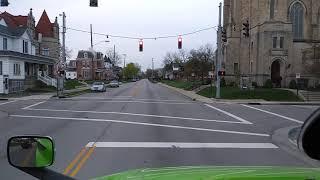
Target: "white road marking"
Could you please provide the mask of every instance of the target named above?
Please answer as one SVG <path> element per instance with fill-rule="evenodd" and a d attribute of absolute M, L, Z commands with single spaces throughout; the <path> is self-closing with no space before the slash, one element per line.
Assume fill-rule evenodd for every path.
<path fill-rule="evenodd" d="M 230 113 L 225 111 L 212 106 L 207 104 L 205 104 L 206 106 L 216 110 L 224 114 L 229 116 L 242 122 L 245 124 L 254 124 L 242 118 Z"/>
<path fill-rule="evenodd" d="M 23 108 L 21 109 L 27 110 L 25 109 L 30 109 L 30 108 L 41 104 L 47 101 L 41 101 L 43 102 L 39 102 Z"/>
<path fill-rule="evenodd" d="M 175 100 L 159 99 L 147 99 L 131 98 L 125 98 L 119 97 L 121 98 L 115 97 L 104 98 L 102 97 L 74 97 L 72 98 L 67 98 L 70 99 L 82 99 L 86 100 L 90 99 L 101 100 L 131 100 L 142 101 L 146 101 L 163 102 L 189 102 L 190 104 L 190 101 L 179 100 Z M 131 95 L 130 97 L 132 97 Z"/>
<path fill-rule="evenodd" d="M 88 147 L 94 147 L 92 146 L 107 148 L 107 147 L 111 148 L 187 148 L 185 149 L 192 148 L 233 148 L 254 149 L 274 149 L 278 148 L 278 147 L 271 143 L 191 143 L 171 142 L 90 142 L 85 146 Z"/>
<path fill-rule="evenodd" d="M 7 101 L 9 102 L 1 103 L 0 104 L 1 105 L 3 105 L 15 102 L 17 101 Z"/>
<path fill-rule="evenodd" d="M 61 112 L 68 112 L 79 113 L 83 113 L 102 114 L 109 114 L 128 115 L 135 116 L 150 117 L 161 118 L 172 119 L 176 119 L 193 121 L 197 121 L 212 122 L 224 123 L 237 124 L 248 124 L 246 123 L 234 121 L 213 120 L 208 119 L 192 118 L 185 117 L 167 116 L 161 115 L 143 114 L 132 113 L 118 112 L 110 112 L 92 111 L 74 110 L 65 110 L 47 109 L 39 109 L 29 108 L 26 110 L 42 111 Z"/>
<path fill-rule="evenodd" d="M 108 103 L 135 103 L 150 104 L 164 104 L 179 105 L 190 105 L 195 103 L 189 103 L 191 102 L 187 103 L 171 102 L 163 102 L 157 101 L 159 102 L 143 101 L 127 101 L 121 100 L 123 101 L 117 100 L 119 101 L 110 100 L 112 101 L 95 101 L 93 102 Z M 88 100 L 87 100 L 81 100 L 79 101 L 88 102 Z M 63 100 L 66 101 L 68 100 Z"/>
<path fill-rule="evenodd" d="M 109 122 L 126 124 L 141 125 L 147 126 L 162 127 L 178 129 L 193 130 L 198 131 L 211 132 L 215 132 L 232 134 L 236 134 L 253 136 L 270 137 L 270 135 L 268 134 L 254 133 L 248 132 L 234 131 L 222 130 L 214 129 L 200 128 L 181 126 L 174 125 L 160 124 L 149 123 L 137 122 L 128 121 L 116 120 L 101 119 L 81 118 L 76 118 L 62 117 L 58 117 L 38 116 L 18 115 L 10 115 L 11 117 L 24 118 L 43 119 L 65 120 L 83 121 L 98 122 Z"/>
<path fill-rule="evenodd" d="M 248 105 L 242 104 L 242 106 L 253 109 L 259 111 L 269 114 L 279 117 L 283 118 L 287 120 L 295 122 L 301 124 L 303 124 L 303 122 L 293 118 L 288 117 L 275 113 L 261 109 L 254 107 Z"/>

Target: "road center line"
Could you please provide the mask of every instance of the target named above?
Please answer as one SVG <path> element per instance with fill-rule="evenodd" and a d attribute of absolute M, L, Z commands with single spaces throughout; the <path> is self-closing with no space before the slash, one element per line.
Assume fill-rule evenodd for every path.
<path fill-rule="evenodd" d="M 237 124 L 248 124 L 246 123 L 234 121 L 213 120 L 208 119 L 192 118 L 185 117 L 167 116 L 161 115 L 143 114 L 132 113 L 118 112 L 109 112 L 91 111 L 73 110 L 65 110 L 47 109 L 37 109 L 29 108 L 25 110 L 42 111 L 61 112 L 66 112 L 79 113 L 83 113 L 102 114 L 109 114 L 128 115 L 135 116 L 150 117 L 161 118 L 172 119 L 176 119 L 193 121 L 197 121 L 212 122 L 224 123 Z"/>
<path fill-rule="evenodd" d="M 41 101 L 43 102 L 39 102 L 23 108 L 21 108 L 25 110 L 30 108 L 41 104 L 47 101 Z"/>
<path fill-rule="evenodd" d="M 191 143 L 171 142 L 90 142 L 85 146 L 87 147 L 108 148 L 187 148 L 185 149 L 194 148 L 234 148 L 253 149 L 274 149 L 278 148 L 277 146 L 271 143 Z"/>
<path fill-rule="evenodd" d="M 118 120 L 99 119 L 83 118 L 78 118 L 58 117 L 38 116 L 17 115 L 10 115 L 11 117 L 24 118 L 43 119 L 65 120 L 83 121 L 98 122 L 110 122 L 126 124 L 141 125 L 147 126 L 162 127 L 178 129 L 193 130 L 198 131 L 211 132 L 215 132 L 233 134 L 237 134 L 253 136 L 270 137 L 270 135 L 268 134 L 255 133 L 247 132 L 235 131 L 223 130 L 215 129 L 199 128 L 183 126 L 172 125 L 162 124 L 149 123 L 137 122 L 126 121 Z"/>
<path fill-rule="evenodd" d="M 0 103 L 0 105 L 3 105 L 11 103 L 16 102 L 16 100 L 12 101 L 10 101 L 2 103 Z"/>
<path fill-rule="evenodd" d="M 242 118 L 230 113 L 225 111 L 212 106 L 207 104 L 205 104 L 206 106 L 216 110 L 235 119 L 236 119 L 246 124 L 254 124 Z"/>
<path fill-rule="evenodd" d="M 295 123 L 303 124 L 303 122 L 293 118 L 288 117 L 275 113 L 261 109 L 254 107 L 248 105 L 242 104 L 242 106 L 253 109 L 259 111 L 269 114 L 279 117 L 286 119 L 290 121 L 297 122 Z"/>

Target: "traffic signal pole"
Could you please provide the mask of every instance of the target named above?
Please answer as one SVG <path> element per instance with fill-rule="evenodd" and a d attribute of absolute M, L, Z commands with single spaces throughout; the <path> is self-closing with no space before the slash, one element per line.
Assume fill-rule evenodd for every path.
<path fill-rule="evenodd" d="M 221 71 L 222 53 L 222 36 L 221 38 L 222 32 L 221 20 L 222 8 L 222 4 L 220 1 L 219 8 L 219 21 L 217 37 L 217 47 L 218 53 L 216 69 L 216 78 L 217 76 L 216 85 L 216 97 L 218 100 L 221 96 L 220 95 L 220 83 L 221 79 L 218 73 Z"/>

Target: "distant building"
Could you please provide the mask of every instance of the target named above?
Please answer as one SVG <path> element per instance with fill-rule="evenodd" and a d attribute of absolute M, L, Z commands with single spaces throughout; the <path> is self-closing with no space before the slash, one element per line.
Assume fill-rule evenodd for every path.
<path fill-rule="evenodd" d="M 72 80 L 77 79 L 77 69 L 76 62 L 78 61 L 74 60 L 70 60 L 68 64 L 67 63 L 66 74 L 66 79 L 68 80 Z"/>
<path fill-rule="evenodd" d="M 106 69 L 104 61 L 104 57 L 102 53 L 100 52 L 91 51 L 87 50 L 80 50 L 77 57 L 76 61 L 77 77 L 78 80 L 105 80 L 105 73 Z"/>

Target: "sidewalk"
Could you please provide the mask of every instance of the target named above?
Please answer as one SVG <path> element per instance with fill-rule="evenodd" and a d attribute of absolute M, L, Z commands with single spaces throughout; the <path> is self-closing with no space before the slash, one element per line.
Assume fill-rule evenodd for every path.
<path fill-rule="evenodd" d="M 209 98 L 196 94 L 196 92 L 192 91 L 188 91 L 170 86 L 162 83 L 157 83 L 160 85 L 166 87 L 183 95 L 193 100 L 194 100 L 205 103 L 219 103 L 238 104 L 243 104 L 262 105 L 320 105 L 320 102 L 282 102 L 270 101 L 266 101 L 262 99 L 245 99 L 235 100 L 219 99 Z"/>
<path fill-rule="evenodd" d="M 57 92 L 50 92 L 48 93 L 41 93 L 32 95 L 28 95 L 19 97 L 0 97 L 0 100 L 10 100 L 14 101 L 21 100 L 47 100 L 57 95 Z M 78 92 L 90 89 L 89 87 L 82 87 L 80 88 L 68 90 L 64 90 L 65 95 L 66 94 L 71 93 Z"/>

